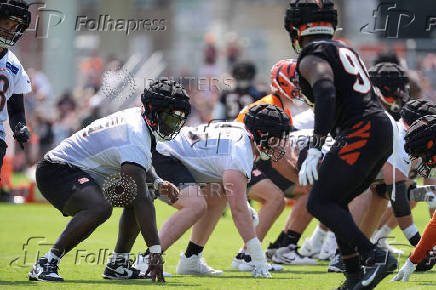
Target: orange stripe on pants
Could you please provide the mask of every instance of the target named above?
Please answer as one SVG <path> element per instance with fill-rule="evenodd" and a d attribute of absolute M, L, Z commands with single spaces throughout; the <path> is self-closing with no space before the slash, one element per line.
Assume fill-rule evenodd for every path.
<path fill-rule="evenodd" d="M 421 262 L 425 257 L 428 252 L 435 246 L 436 246 L 436 211 L 433 215 L 433 217 L 425 229 L 419 243 L 417 245 L 415 249 L 410 257 L 410 261 L 416 264 Z"/>

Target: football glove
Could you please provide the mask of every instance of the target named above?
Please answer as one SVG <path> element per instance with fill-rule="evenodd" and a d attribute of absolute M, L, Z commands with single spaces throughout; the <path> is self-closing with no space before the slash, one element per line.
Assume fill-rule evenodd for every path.
<path fill-rule="evenodd" d="M 268 270 L 268 265 L 267 263 L 264 263 L 260 264 L 255 264 L 255 266 L 252 272 L 252 276 L 255 278 L 259 277 L 270 278 L 272 277 Z"/>
<path fill-rule="evenodd" d="M 318 149 L 314 148 L 310 148 L 308 151 L 307 156 L 305 160 L 301 166 L 301 168 L 299 172 L 299 181 L 300 185 L 305 186 L 309 184 L 312 185 L 314 182 L 314 180 L 318 180 L 318 175 L 317 168 L 319 161 L 319 160 L 322 156 L 322 152 Z"/>
<path fill-rule="evenodd" d="M 394 277 L 392 281 L 408 281 L 410 277 L 410 275 L 414 272 L 416 268 L 416 264 L 412 263 L 408 258 L 405 263 L 401 269 L 399 270 L 398 274 Z"/>
<path fill-rule="evenodd" d="M 24 149 L 24 145 L 23 144 L 29 141 L 31 135 L 30 132 L 27 127 L 23 123 L 19 122 L 15 127 L 13 131 L 13 138 L 18 141 L 22 149 Z"/>
<path fill-rule="evenodd" d="M 430 208 L 436 208 L 436 195 L 432 192 L 427 192 L 425 196 L 425 200 L 427 201 L 429 209 Z"/>

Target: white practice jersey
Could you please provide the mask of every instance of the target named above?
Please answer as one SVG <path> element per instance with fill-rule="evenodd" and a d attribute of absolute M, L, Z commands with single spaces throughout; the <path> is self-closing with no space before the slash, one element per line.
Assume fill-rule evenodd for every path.
<path fill-rule="evenodd" d="M 397 142 L 397 158 L 396 162 L 395 167 L 407 177 L 409 176 L 409 174 L 411 167 L 411 161 L 410 156 L 406 153 L 404 148 L 405 142 L 405 136 L 407 132 L 407 129 L 402 119 L 399 120 L 401 121 L 396 122 L 399 132 L 399 139 Z M 393 153 L 387 160 L 387 162 L 391 164 L 393 167 L 394 163 L 394 158 Z M 383 174 L 381 170 L 377 176 L 377 179 L 383 179 Z"/>
<path fill-rule="evenodd" d="M 0 85 L 1 83 L 0 92 L 0 139 L 4 140 L 5 135 L 4 122 L 8 119 L 7 106 L 7 102 L 12 95 L 17 94 L 26 94 L 32 91 L 30 80 L 28 76 L 17 57 L 9 50 L 0 60 Z"/>
<path fill-rule="evenodd" d="M 195 127 L 184 127 L 176 138 L 167 142 L 159 142 L 157 145 L 157 151 L 161 154 L 168 156 L 173 156 L 180 160 L 188 169 L 198 183 L 202 183 L 221 182 L 224 171 L 229 169 L 240 171 L 249 179 L 251 178 L 251 172 L 254 160 L 254 156 L 249 136 L 242 123 L 238 122 L 216 122 L 218 123 L 205 124 Z"/>
<path fill-rule="evenodd" d="M 314 113 L 312 109 L 308 109 L 296 115 L 292 118 L 294 128 L 298 130 L 305 129 L 313 129 L 314 127 Z"/>
<path fill-rule="evenodd" d="M 130 162 L 138 164 L 147 170 L 151 167 L 151 137 L 147 126 L 141 115 L 141 108 L 136 107 L 121 111 L 97 120 L 93 122 L 87 127 L 79 131 L 70 137 L 64 140 L 55 148 L 47 153 L 47 155 L 51 161 L 56 162 L 67 163 L 80 168 L 91 175 L 101 187 L 106 179 L 120 173 L 121 164 L 125 162 Z"/>

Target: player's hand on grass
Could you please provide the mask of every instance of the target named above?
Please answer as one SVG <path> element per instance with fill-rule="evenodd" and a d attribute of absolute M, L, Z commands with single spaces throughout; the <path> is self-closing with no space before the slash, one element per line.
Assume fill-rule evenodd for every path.
<path fill-rule="evenodd" d="M 152 282 L 156 282 L 156 277 L 158 282 L 160 282 L 164 283 L 165 281 L 163 274 L 163 265 L 164 263 L 163 258 L 161 253 L 150 253 L 149 255 L 149 259 L 148 264 L 149 262 L 148 268 L 145 274 L 146 277 L 149 273 L 152 281 Z"/>
<path fill-rule="evenodd" d="M 317 168 L 319 161 L 322 155 L 321 151 L 315 148 L 310 148 L 308 151 L 307 156 L 305 160 L 301 166 L 301 168 L 299 172 L 299 181 L 300 185 L 304 186 L 309 185 L 307 184 L 313 185 L 314 181 L 318 179 L 318 175 Z"/>
<path fill-rule="evenodd" d="M 165 196 L 167 196 L 169 200 L 169 203 L 172 204 L 176 202 L 179 198 L 179 191 L 177 187 L 173 184 L 168 181 L 163 181 L 159 184 L 159 188 L 158 190 L 160 195 Z"/>
<path fill-rule="evenodd" d="M 272 277 L 268 270 L 268 265 L 267 263 L 263 263 L 261 264 L 257 264 L 252 272 L 252 276 L 256 278 L 259 277 L 270 278 Z"/>
<path fill-rule="evenodd" d="M 394 277 L 392 281 L 408 281 L 410 277 L 410 275 L 414 272 L 416 268 L 416 264 L 412 263 L 408 258 L 405 263 L 401 269 L 399 270 L 398 274 Z"/>

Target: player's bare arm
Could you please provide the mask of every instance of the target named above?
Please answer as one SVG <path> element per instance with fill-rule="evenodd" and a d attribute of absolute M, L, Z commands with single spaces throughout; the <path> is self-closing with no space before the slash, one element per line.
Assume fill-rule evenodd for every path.
<path fill-rule="evenodd" d="M 226 193 L 231 210 L 233 220 L 239 232 L 245 243 L 256 236 L 253 224 L 250 213 L 247 206 L 246 191 L 247 178 L 243 174 L 242 172 L 233 170 L 225 170 L 223 176 L 223 182 Z"/>
<path fill-rule="evenodd" d="M 314 55 L 307 55 L 301 60 L 300 67 L 301 74 L 311 86 L 315 105 L 314 109 L 315 119 L 313 140 L 311 142 L 307 157 L 301 168 L 299 175 L 299 183 L 302 185 L 313 184 L 314 180 L 318 179 L 317 167 L 318 161 L 321 156 L 321 149 L 329 132 L 332 129 L 336 110 L 336 89 L 334 83 L 334 74 L 330 65 L 328 62 Z"/>
<path fill-rule="evenodd" d="M 20 144 L 22 148 L 24 143 L 26 143 L 30 138 L 30 133 L 26 126 L 26 121 L 23 94 L 15 94 L 8 100 L 7 104 L 9 120 L 10 127 L 13 132 L 13 136 Z"/>

